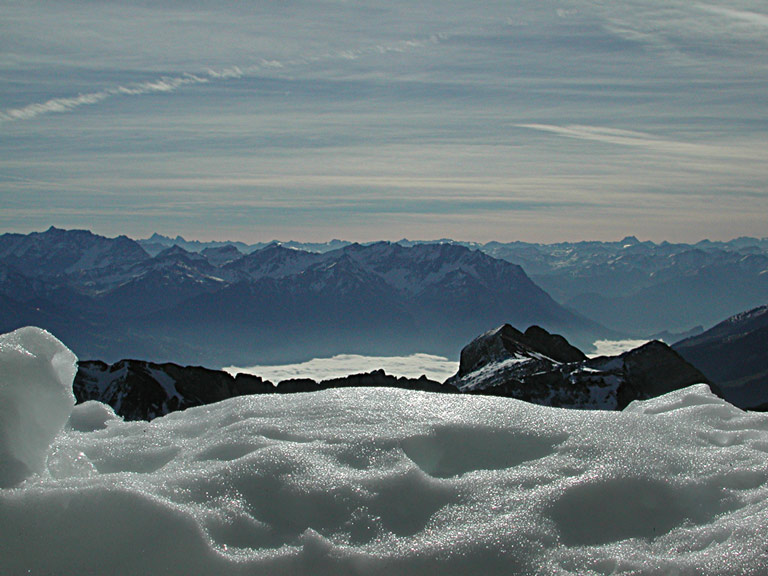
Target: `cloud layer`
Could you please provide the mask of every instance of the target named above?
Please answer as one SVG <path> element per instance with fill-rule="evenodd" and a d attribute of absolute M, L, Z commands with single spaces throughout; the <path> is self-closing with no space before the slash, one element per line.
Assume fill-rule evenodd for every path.
<path fill-rule="evenodd" d="M 285 365 L 241 367 L 228 367 L 224 370 L 234 375 L 238 373 L 255 374 L 276 384 L 283 380 L 294 378 L 309 378 L 319 381 L 383 369 L 388 375 L 418 378 L 423 375 L 441 383 L 458 371 L 458 362 L 447 360 L 447 358 L 421 353 L 408 356 L 390 357 L 374 357 L 348 354 L 335 356 L 330 358 L 320 358 L 297 364 Z"/>

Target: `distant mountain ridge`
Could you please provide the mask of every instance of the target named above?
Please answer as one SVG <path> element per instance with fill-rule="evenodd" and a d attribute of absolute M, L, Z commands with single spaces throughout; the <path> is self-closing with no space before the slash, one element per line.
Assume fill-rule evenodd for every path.
<path fill-rule="evenodd" d="M 296 250 L 275 243 L 240 257 L 236 246 L 205 246 L 193 253 L 175 244 L 151 256 L 137 243 L 125 237 L 109 239 L 84 231 L 66 231 L 52 228 L 42 233 L 0 236 L 0 295 L 5 305 L 0 312 L 0 330 L 11 330 L 25 324 L 45 327 L 69 343 L 79 356 L 112 361 L 128 355 L 156 360 L 221 365 L 292 361 L 344 352 L 375 354 L 421 351 L 453 356 L 461 345 L 484 326 L 506 318 L 521 324 L 539 323 L 587 343 L 606 333 L 600 326 L 558 305 L 517 266 L 456 244 L 421 244 L 410 247 L 384 242 L 367 245 L 352 244 L 322 253 Z"/>
<path fill-rule="evenodd" d="M 5 266 L 11 267 L 28 277 L 53 276 L 63 274 L 85 273 L 92 270 L 108 268 L 114 264 L 129 265 L 141 262 L 149 258 L 148 254 L 134 241 L 125 236 L 110 238 L 99 236 L 85 230 L 63 230 L 52 227 L 41 233 L 34 232 L 27 235 L 17 234 L 3 234 L 0 238 L 0 261 Z"/>
<path fill-rule="evenodd" d="M 137 243 L 151 255 L 155 255 L 172 246 L 178 246 L 190 252 L 200 252 L 207 250 L 231 246 L 235 248 L 242 254 L 248 254 L 264 248 L 272 244 L 277 244 L 289 248 L 312 252 L 325 252 L 345 247 L 353 242 L 335 239 L 324 243 L 316 243 L 289 241 L 285 242 L 275 240 L 250 244 L 237 241 L 210 241 L 206 242 L 194 240 L 188 240 L 179 235 L 174 238 L 155 233 L 147 239 L 138 239 Z"/>
<path fill-rule="evenodd" d="M 607 260 L 620 251 L 635 247 L 655 248 L 670 253 L 695 249 L 711 252 L 720 250 L 743 253 L 768 253 L 768 238 L 742 237 L 726 241 L 703 240 L 693 244 L 664 242 L 640 241 L 636 236 L 627 236 L 619 241 L 589 241 L 563 242 L 547 244 L 518 241 L 506 242 L 491 241 L 486 243 L 462 241 L 448 238 L 433 240 L 411 240 L 404 238 L 394 242 L 408 248 L 420 244 L 454 244 L 480 250 L 502 259 L 512 257 L 522 260 L 521 265 L 527 264 L 533 274 L 561 267 L 569 262 L 574 266 L 589 261 L 596 263 Z M 307 242 L 274 240 L 249 244 L 239 241 L 206 241 L 188 240 L 181 236 L 171 237 L 155 233 L 150 238 L 135 240 L 151 254 L 157 253 L 176 244 L 188 251 L 199 252 L 207 248 L 216 248 L 230 245 L 236 247 L 241 253 L 246 254 L 263 248 L 271 244 L 277 244 L 288 248 L 312 252 L 324 252 L 344 247 L 355 242 L 337 239 L 326 242 Z"/>
<path fill-rule="evenodd" d="M 666 332 L 672 342 L 676 333 L 685 333 L 698 328 L 712 326 L 723 318 L 768 302 L 768 238 L 737 238 L 726 242 L 703 240 L 694 244 L 641 241 L 632 235 L 615 242 L 584 241 L 547 244 L 519 242 L 489 242 L 485 244 L 444 239 L 433 241 L 399 240 L 397 244 L 408 247 L 424 244 L 448 244 L 464 246 L 521 266 L 532 279 L 560 303 L 613 330 L 636 338 L 650 338 Z M 325 252 L 351 244 L 340 239 L 326 243 L 279 242 L 283 247 L 312 252 Z M 190 243 L 179 237 L 175 240 L 162 236 L 166 247 L 178 243 L 188 249 L 200 249 L 206 243 Z M 236 244 L 244 253 L 263 248 L 263 244 L 251 246 Z"/>
<path fill-rule="evenodd" d="M 617 242 L 580 242 L 545 245 L 519 242 L 477 244 L 450 240 L 360 244 L 340 240 L 310 244 L 291 242 L 254 245 L 232 242 L 199 242 L 156 235 L 136 242 L 126 237 L 105 238 L 86 231 L 50 229 L 42 233 L 0 235 L 0 326 L 11 329 L 24 323 L 45 326 L 77 345 L 84 344 L 88 356 L 114 360 L 126 355 L 221 365 L 214 353 L 249 363 L 260 349 L 260 361 L 281 362 L 353 350 L 369 353 L 400 352 L 417 349 L 453 356 L 460 345 L 484 326 L 508 319 L 520 325 L 539 324 L 566 334 L 584 348 L 590 338 L 634 337 L 652 338 L 661 333 L 670 342 L 677 335 L 711 326 L 734 313 L 768 303 L 768 239 L 741 238 L 726 242 L 701 241 L 695 245 L 645 242 L 629 236 Z M 338 328 L 338 340 L 332 345 L 324 342 L 319 329 L 330 324 Z M 522 266 L 523 275 L 504 265 L 496 271 L 487 263 L 500 260 Z M 446 259 L 437 270 L 429 256 Z M 504 289 L 505 283 L 519 284 L 520 291 Z M 456 311 L 450 323 L 444 320 L 446 310 Z M 539 287 L 554 298 L 542 298 Z"/>

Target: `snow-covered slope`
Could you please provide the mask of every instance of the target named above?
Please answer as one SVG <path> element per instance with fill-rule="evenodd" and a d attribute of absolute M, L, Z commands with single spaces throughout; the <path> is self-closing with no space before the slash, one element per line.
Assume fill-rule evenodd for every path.
<path fill-rule="evenodd" d="M 17 486 L 0 490 L 0 573 L 7 574 L 328 575 L 498 575 L 521 574 L 554 575 L 760 575 L 768 572 L 768 554 L 763 537 L 768 529 L 768 416 L 741 411 L 717 398 L 702 384 L 630 406 L 622 412 L 585 412 L 541 407 L 510 399 L 433 394 L 389 389 L 340 389 L 286 396 L 242 397 L 141 423 L 122 422 L 93 402 L 76 407 L 69 422 L 47 450 L 47 468 Z M 27 385 L 23 371 L 6 381 L 14 389 Z M 3 454 L 20 437 L 5 437 Z"/>

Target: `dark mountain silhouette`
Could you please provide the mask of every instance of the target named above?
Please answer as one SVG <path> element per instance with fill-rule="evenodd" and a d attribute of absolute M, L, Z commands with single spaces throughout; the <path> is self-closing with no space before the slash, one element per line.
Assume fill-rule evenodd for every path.
<path fill-rule="evenodd" d="M 110 365 L 100 361 L 80 361 L 73 385 L 73 391 L 78 403 L 95 400 L 112 406 L 116 413 L 127 420 L 151 420 L 156 417 L 187 408 L 209 404 L 238 396 L 260 394 L 285 394 L 316 391 L 335 387 L 392 387 L 433 392 L 459 393 L 456 389 L 422 377 L 418 378 L 397 377 L 386 374 L 381 370 L 318 382 L 311 379 L 291 379 L 282 381 L 276 385 L 257 376 L 242 374 L 233 376 L 226 372 L 195 366 L 181 366 L 171 363 L 160 364 L 138 360 L 126 359 Z"/>
<path fill-rule="evenodd" d="M 711 380 L 719 385 L 725 398 L 741 408 L 768 408 L 768 306 L 763 306 L 731 317 L 702 334 L 686 339 L 674 344 L 673 348 L 689 361 L 701 369 Z"/>

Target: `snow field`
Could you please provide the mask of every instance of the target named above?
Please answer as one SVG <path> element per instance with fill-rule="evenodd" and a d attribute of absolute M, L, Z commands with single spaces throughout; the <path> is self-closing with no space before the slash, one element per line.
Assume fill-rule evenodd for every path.
<path fill-rule="evenodd" d="M 432 394 L 393 389 L 336 389 L 304 394 L 241 397 L 143 422 L 124 422 L 94 402 L 79 407 L 46 452 L 47 466 L 16 487 L 0 490 L 0 574 L 268 574 L 272 575 L 417 574 L 766 574 L 768 557 L 764 536 L 768 529 L 768 417 L 743 412 L 713 396 L 703 384 L 628 407 L 623 413 L 553 409 L 500 398 Z"/>

